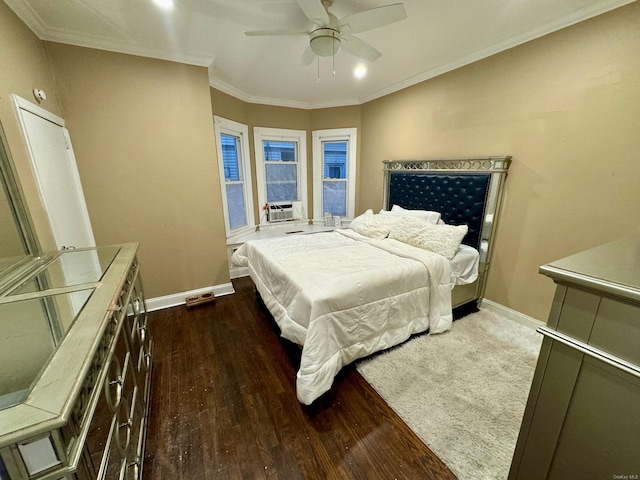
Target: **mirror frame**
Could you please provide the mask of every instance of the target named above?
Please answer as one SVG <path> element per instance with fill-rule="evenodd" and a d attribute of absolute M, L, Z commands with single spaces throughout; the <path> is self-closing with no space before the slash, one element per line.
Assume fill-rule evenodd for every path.
<path fill-rule="evenodd" d="M 33 228 L 28 211 L 23 200 L 24 197 L 18 179 L 17 173 L 11 158 L 3 128 L 0 123 L 0 181 L 5 192 L 9 206 L 15 221 L 15 226 L 20 237 L 25 251 L 25 259 L 40 254 L 41 249 Z M 16 263 L 20 264 L 23 262 L 19 261 Z M 8 270 L 14 269 L 10 266 Z M 1 276 L 5 272 L 0 272 Z"/>

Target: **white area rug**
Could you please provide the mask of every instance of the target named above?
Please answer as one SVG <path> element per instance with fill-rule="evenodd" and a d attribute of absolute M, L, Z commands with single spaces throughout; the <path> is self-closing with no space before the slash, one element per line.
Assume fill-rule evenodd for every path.
<path fill-rule="evenodd" d="M 443 334 L 417 337 L 398 347 L 360 362 L 357 369 L 409 426 L 461 480 L 506 479 L 510 466 L 542 339 L 533 327 L 527 327 L 485 309 L 453 322 L 452 330 Z"/>

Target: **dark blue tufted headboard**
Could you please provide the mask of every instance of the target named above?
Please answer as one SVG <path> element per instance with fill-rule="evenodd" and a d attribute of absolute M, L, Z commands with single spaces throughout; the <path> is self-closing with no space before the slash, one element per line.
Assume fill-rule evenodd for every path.
<path fill-rule="evenodd" d="M 474 290 L 459 294 L 454 306 L 458 306 L 483 298 L 485 282 L 491 259 L 497 222 L 500 216 L 500 209 L 504 184 L 511 161 L 511 156 L 493 156 L 452 159 L 415 160 L 384 160 L 383 207 L 388 210 L 395 204 L 407 209 L 431 210 L 440 212 L 444 223 L 455 225 L 467 224 L 469 230 L 462 242 L 480 251 L 480 261 L 479 276 Z"/>
<path fill-rule="evenodd" d="M 489 191 L 491 177 L 490 173 L 459 174 L 427 172 L 411 173 L 391 172 L 389 180 L 388 210 L 395 204 L 406 209 L 415 209 L 435 211 L 440 212 L 445 223 L 453 225 L 467 224 L 469 230 L 462 242 L 480 251 L 481 235 Z"/>

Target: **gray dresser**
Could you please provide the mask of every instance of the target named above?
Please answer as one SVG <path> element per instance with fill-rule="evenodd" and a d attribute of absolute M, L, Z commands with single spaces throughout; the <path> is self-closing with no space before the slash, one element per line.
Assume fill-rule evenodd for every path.
<path fill-rule="evenodd" d="M 627 237 L 542 266 L 539 272 L 550 277 L 557 285 L 548 324 L 538 330 L 544 338 L 509 475 L 509 479 L 640 479 L 640 230 Z"/>
<path fill-rule="evenodd" d="M 137 257 L 137 243 L 93 249 L 69 250 L 30 258 L 0 279 L 0 479 L 52 479 L 139 479 L 142 471 L 151 376 L 151 341 L 147 332 L 145 302 Z"/>

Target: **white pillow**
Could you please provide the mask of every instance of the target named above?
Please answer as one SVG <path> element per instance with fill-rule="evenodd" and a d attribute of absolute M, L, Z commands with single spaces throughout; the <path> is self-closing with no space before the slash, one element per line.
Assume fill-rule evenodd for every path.
<path fill-rule="evenodd" d="M 389 238 L 397 240 L 412 246 L 425 249 L 441 255 L 448 259 L 452 259 L 461 243 L 468 230 L 467 225 L 456 226 L 443 224 L 441 225 L 435 225 L 423 220 L 417 218 L 406 216 L 401 216 L 395 224 L 393 225 L 389 234 Z"/>
<path fill-rule="evenodd" d="M 423 210 L 413 210 L 405 209 L 399 206 L 394 204 L 391 209 L 391 213 L 409 216 L 421 219 L 426 221 L 432 224 L 439 224 L 441 219 L 441 213 L 433 211 Z"/>
<path fill-rule="evenodd" d="M 397 216 L 374 214 L 372 210 L 370 209 L 363 214 L 353 219 L 350 224 L 351 229 L 360 234 L 371 238 L 382 239 L 386 238 L 388 236 L 392 226 L 401 218 Z"/>

